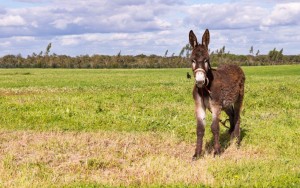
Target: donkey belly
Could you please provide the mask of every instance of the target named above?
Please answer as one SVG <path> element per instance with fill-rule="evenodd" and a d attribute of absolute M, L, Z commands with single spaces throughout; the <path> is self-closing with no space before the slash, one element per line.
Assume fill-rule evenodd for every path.
<path fill-rule="evenodd" d="M 222 109 L 225 109 L 231 107 L 237 100 L 239 96 L 239 92 L 237 87 L 237 89 L 234 89 L 228 88 L 228 90 L 224 89 L 224 90 L 220 92 L 222 92 L 221 97 L 221 103 Z"/>
<path fill-rule="evenodd" d="M 239 95 L 235 95 L 231 93 L 223 93 L 225 94 L 220 94 L 222 95 L 217 98 L 213 98 L 211 99 L 206 103 L 208 103 L 207 106 L 210 110 L 211 108 L 211 107 L 216 105 L 220 107 L 221 107 L 222 110 L 224 110 L 232 107 L 237 100 L 238 96 Z"/>

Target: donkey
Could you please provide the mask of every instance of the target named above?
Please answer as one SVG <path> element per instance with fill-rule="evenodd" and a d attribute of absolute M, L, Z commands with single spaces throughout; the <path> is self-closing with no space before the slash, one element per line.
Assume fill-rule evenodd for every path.
<path fill-rule="evenodd" d="M 220 155 L 219 130 L 219 124 L 220 120 L 219 117 L 222 109 L 229 116 L 230 126 L 229 131 L 231 142 L 235 139 L 239 142 L 240 132 L 240 114 L 243 100 L 244 92 L 245 74 L 239 66 L 226 64 L 220 66 L 216 69 L 213 69 L 210 64 L 210 60 L 209 56 L 208 47 L 210 40 L 209 30 L 206 29 L 202 37 L 202 44 L 199 44 L 196 36 L 192 30 L 189 33 L 189 41 L 192 48 L 192 52 L 190 58 L 195 80 L 195 84 L 193 90 L 193 96 L 195 104 L 195 112 L 197 123 L 197 139 L 195 153 L 193 156 L 194 161 L 201 156 L 202 150 L 203 138 L 205 130 L 205 126 L 206 108 L 212 113 L 212 119 L 211 129 L 214 139 L 214 155 Z"/>

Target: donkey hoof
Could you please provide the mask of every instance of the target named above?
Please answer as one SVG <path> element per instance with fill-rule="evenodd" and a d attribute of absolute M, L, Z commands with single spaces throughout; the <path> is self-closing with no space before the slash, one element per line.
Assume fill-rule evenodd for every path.
<path fill-rule="evenodd" d="M 234 135 L 236 134 L 232 133 L 230 138 L 230 142 L 231 144 L 235 144 L 239 145 L 240 141 L 239 135 Z"/>
<path fill-rule="evenodd" d="M 231 136 L 234 130 L 229 129 L 228 132 L 229 135 Z"/>
<path fill-rule="evenodd" d="M 194 154 L 192 158 L 192 161 L 196 161 L 197 160 L 201 157 L 200 154 Z"/>
<path fill-rule="evenodd" d="M 219 156 L 220 156 L 221 153 L 220 150 L 216 150 L 215 152 L 214 150 L 214 157 Z"/>

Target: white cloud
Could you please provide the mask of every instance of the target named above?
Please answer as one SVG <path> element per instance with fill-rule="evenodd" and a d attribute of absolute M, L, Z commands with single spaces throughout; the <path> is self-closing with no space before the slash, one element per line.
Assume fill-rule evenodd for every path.
<path fill-rule="evenodd" d="M 3 41 L 5 42 L 0 42 L 0 47 L 4 47 L 5 48 L 9 46 L 11 46 L 11 42 L 7 41 Z"/>
<path fill-rule="evenodd" d="M 252 5 L 246 5 L 242 6 L 241 4 L 237 3 L 226 3 L 222 4 L 200 4 L 187 7 L 187 12 L 189 16 L 186 18 L 186 22 L 193 25 L 197 26 L 198 25 L 204 28 L 219 29 L 232 29 L 249 28 L 260 25 L 260 20 L 267 14 L 267 10 L 258 6 Z"/>
<path fill-rule="evenodd" d="M 55 28 L 60 29 L 66 29 L 64 28 L 68 27 L 66 26 L 72 22 L 67 21 L 69 20 L 63 19 L 57 19 L 59 20 L 55 20 L 50 24 L 53 24 Z"/>
<path fill-rule="evenodd" d="M 66 37 L 57 38 L 57 39 L 60 43 L 62 46 L 69 46 L 76 45 L 80 43 L 80 41 L 78 37 L 79 36 L 64 36 Z"/>
<path fill-rule="evenodd" d="M 21 16 L 17 15 L 5 15 L 0 17 L 0 26 L 4 27 L 11 26 L 23 26 L 27 23 L 26 22 Z"/>
<path fill-rule="evenodd" d="M 34 38 L 36 37 L 30 36 L 14 36 L 10 38 L 12 40 L 18 42 L 23 42 L 28 41 L 29 42 L 37 40 Z"/>
<path fill-rule="evenodd" d="M 51 24 L 54 25 L 55 28 L 62 30 L 66 29 L 69 26 L 67 25 L 73 24 L 80 25 L 83 20 L 83 18 L 81 17 L 77 17 L 75 18 L 61 18 L 53 21 Z"/>
<path fill-rule="evenodd" d="M 300 3 L 286 3 L 284 4 L 280 4 L 276 5 L 270 15 L 263 21 L 262 25 L 265 26 L 287 25 L 299 25 L 300 21 L 299 22 L 300 12 Z"/>

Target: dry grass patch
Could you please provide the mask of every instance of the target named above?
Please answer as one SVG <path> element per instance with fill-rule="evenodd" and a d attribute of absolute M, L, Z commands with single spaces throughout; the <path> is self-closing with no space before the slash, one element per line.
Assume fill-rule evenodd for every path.
<path fill-rule="evenodd" d="M 213 182 L 213 177 L 208 171 L 208 163 L 204 160 L 197 162 L 191 162 L 191 154 L 194 149 L 194 145 L 183 142 L 179 142 L 176 138 L 165 135 L 150 133 L 122 133 L 104 132 L 90 133 L 62 132 L 5 131 L 0 131 L 0 181 L 2 186 L 9 187 L 24 187 L 58 185 L 65 185 L 78 182 L 95 183 L 101 185 L 109 185 L 113 186 L 124 185 L 181 184 L 198 184 L 211 185 Z"/>
<path fill-rule="evenodd" d="M 38 94 L 51 93 L 64 93 L 73 91 L 76 89 L 69 88 L 63 87 L 65 88 L 59 88 L 41 87 L 22 87 L 20 88 L 0 88 L 0 96 L 11 96 L 28 95 Z"/>
<path fill-rule="evenodd" d="M 234 163 L 238 161 L 253 160 L 260 160 L 264 158 L 264 151 L 255 148 L 239 149 L 234 146 L 230 146 L 220 157 L 214 159 L 212 154 L 207 154 L 201 159 L 195 162 L 191 162 L 191 156 L 194 150 L 194 144 L 179 141 L 176 137 L 165 133 L 161 134 L 153 133 L 139 133 L 113 132 L 103 131 L 95 133 L 87 132 L 45 132 L 23 131 L 0 131 L 0 186 L 9 187 L 33 187 L 57 185 L 58 186 L 68 185 L 76 183 L 91 183 L 99 185 L 118 186 L 122 185 L 126 186 L 169 185 L 203 185 L 214 186 L 214 177 L 209 169 L 213 166 L 226 165 L 226 163 Z"/>

